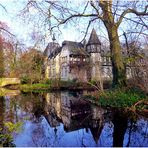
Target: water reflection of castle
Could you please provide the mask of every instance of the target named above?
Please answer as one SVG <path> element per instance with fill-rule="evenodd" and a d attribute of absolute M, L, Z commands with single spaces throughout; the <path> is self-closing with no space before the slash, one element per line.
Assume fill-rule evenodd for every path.
<path fill-rule="evenodd" d="M 45 98 L 45 106 L 44 110 L 45 112 L 45 116 L 47 120 L 51 127 L 55 128 L 61 124 L 59 123 L 63 123 L 64 127 L 64 129 L 66 132 L 70 132 L 75 131 L 81 129 L 86 129 L 86 131 L 90 130 L 96 143 L 97 143 L 98 140 L 100 136 L 101 132 L 103 128 L 103 123 L 104 117 L 103 119 L 104 112 L 105 111 L 101 108 L 95 106 L 91 107 L 91 105 L 87 102 L 86 101 L 81 99 L 79 95 L 80 94 L 74 93 L 65 92 L 62 92 L 58 93 L 48 93 Z"/>

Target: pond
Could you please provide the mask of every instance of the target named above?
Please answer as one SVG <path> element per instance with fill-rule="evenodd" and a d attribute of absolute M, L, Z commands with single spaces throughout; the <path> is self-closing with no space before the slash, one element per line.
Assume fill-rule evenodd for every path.
<path fill-rule="evenodd" d="M 148 118 L 143 117 L 138 115 L 132 115 L 131 113 L 127 113 L 114 109 L 106 109 L 93 105 L 81 99 L 82 92 L 76 92 L 62 91 L 60 92 L 38 93 L 22 93 L 18 95 L 11 95 L 0 97 L 0 128 L 4 128 L 4 123 L 11 122 L 13 123 L 22 122 L 22 126 L 20 131 L 12 133 L 13 143 L 18 147 L 71 147 L 104 147 L 120 146 L 141 147 L 139 146 L 148 147 Z"/>

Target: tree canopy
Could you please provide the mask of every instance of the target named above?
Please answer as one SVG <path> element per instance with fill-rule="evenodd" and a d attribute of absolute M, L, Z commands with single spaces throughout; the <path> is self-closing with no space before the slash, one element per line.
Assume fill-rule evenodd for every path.
<path fill-rule="evenodd" d="M 129 1 L 125 2 L 119 1 L 111 1 L 113 0 L 107 1 L 102 0 L 88 1 L 82 1 L 80 2 L 76 1 L 74 2 L 66 0 L 64 1 L 54 1 L 46 0 L 41 2 L 35 1 L 30 1 L 27 3 L 27 7 L 36 9 L 40 15 L 44 15 L 49 26 L 49 30 L 52 32 L 56 29 L 60 29 L 60 25 L 64 24 L 68 25 L 85 23 L 85 33 L 84 37 L 85 37 L 88 31 L 90 26 L 94 23 L 95 24 L 97 28 L 99 28 L 99 24 L 100 23 L 96 22 L 101 20 L 101 24 L 104 28 L 107 34 L 110 45 L 111 58 L 112 64 L 113 82 L 113 86 L 118 86 L 116 85 L 125 86 L 126 84 L 126 67 L 123 60 L 121 50 L 121 42 L 119 36 L 119 29 L 125 30 L 124 29 L 124 28 L 128 28 L 126 23 L 125 22 L 133 23 L 132 24 L 135 28 L 139 34 L 147 29 L 147 25 L 146 25 L 148 13 L 148 6 L 146 2 L 138 1 Z M 121 26 L 122 24 L 122 28 L 118 28 Z M 124 34 L 127 30 L 123 32 Z M 46 8 L 44 7 L 46 4 Z"/>

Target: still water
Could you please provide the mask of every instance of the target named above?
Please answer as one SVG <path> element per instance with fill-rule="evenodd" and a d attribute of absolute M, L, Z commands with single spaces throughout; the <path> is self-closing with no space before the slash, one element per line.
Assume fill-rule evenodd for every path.
<path fill-rule="evenodd" d="M 128 114 L 123 112 L 111 109 L 105 109 L 92 105 L 85 101 L 81 99 L 82 93 L 78 92 L 69 92 L 63 91 L 65 92 L 35 93 L 28 93 L 16 95 L 11 95 L 0 97 L 0 126 L 3 127 L 3 123 L 8 122 L 16 123 L 21 121 L 22 123 L 21 131 L 17 133 L 13 133 L 13 142 L 16 146 L 23 147 L 27 146 L 34 147 L 61 147 L 59 146 L 66 147 L 74 146 L 81 147 L 87 147 L 120 146 L 130 146 L 130 147 L 134 146 L 138 147 L 143 146 L 148 147 L 148 118 L 140 116 Z"/>

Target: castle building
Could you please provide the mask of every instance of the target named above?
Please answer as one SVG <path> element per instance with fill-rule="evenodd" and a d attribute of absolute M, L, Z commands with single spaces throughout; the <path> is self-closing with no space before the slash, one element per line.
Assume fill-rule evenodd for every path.
<path fill-rule="evenodd" d="M 45 68 L 46 78 L 49 79 L 69 80 L 81 81 L 84 82 L 90 80 L 95 80 L 106 79 L 110 78 L 111 68 L 110 56 L 106 56 L 108 55 L 102 51 L 101 47 L 101 43 L 96 33 L 95 29 L 93 29 L 90 35 L 88 42 L 83 44 L 79 42 L 67 41 L 63 41 L 62 46 L 61 46 L 57 43 L 55 43 L 55 41 L 49 43 L 44 52 L 45 57 L 46 55 L 45 64 Z"/>
<path fill-rule="evenodd" d="M 57 42 L 56 44 L 55 39 L 54 37 L 53 42 L 50 42 L 47 46 L 44 52 L 45 57 L 45 74 L 47 79 L 68 80 L 72 80 L 77 81 L 86 82 L 90 80 L 100 81 L 104 80 L 108 80 L 112 79 L 112 74 L 111 57 L 109 49 L 103 46 L 97 36 L 95 29 L 92 29 L 89 39 L 86 43 L 77 42 L 69 41 L 63 41 L 62 45 L 60 46 Z M 147 71 L 146 73 L 147 65 L 147 51 L 141 50 L 135 46 L 134 47 L 132 42 L 130 45 L 129 43 L 129 49 L 127 49 L 123 45 L 122 50 L 122 54 L 124 59 L 130 61 L 126 63 L 126 75 L 128 79 L 133 78 L 138 75 L 141 79 L 147 77 Z M 145 84 L 145 78 L 143 81 L 144 81 Z M 135 59 L 133 60 L 131 61 L 131 59 Z M 141 66 L 142 70 L 140 68 Z"/>

